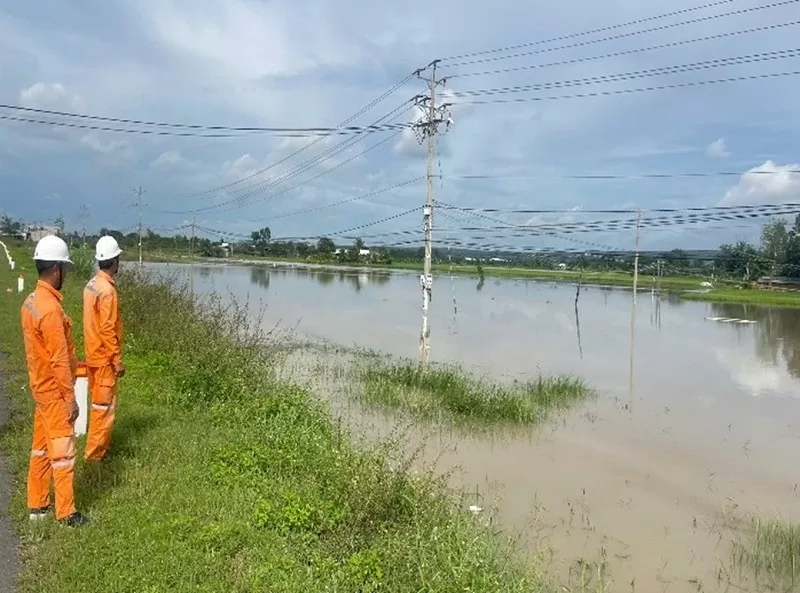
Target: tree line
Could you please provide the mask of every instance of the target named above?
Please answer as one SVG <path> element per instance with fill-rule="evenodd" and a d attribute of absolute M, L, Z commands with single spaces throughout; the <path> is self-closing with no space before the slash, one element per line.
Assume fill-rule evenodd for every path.
<path fill-rule="evenodd" d="M 721 245 L 718 249 L 701 252 L 674 249 L 669 251 L 640 253 L 639 270 L 642 275 L 691 275 L 728 278 L 750 283 L 763 276 L 800 277 L 800 214 L 791 222 L 781 218 L 772 220 L 762 227 L 758 245 L 742 241 Z M 348 245 L 338 245 L 331 237 L 321 237 L 315 242 L 274 240 L 269 226 L 251 232 L 249 239 L 226 242 L 223 237 L 213 240 L 207 237 L 191 237 L 185 234 L 166 236 L 149 229 L 144 232 L 142 242 L 145 251 L 191 253 L 203 257 L 223 257 L 235 254 L 268 257 L 300 259 L 311 262 L 370 263 L 387 265 L 397 262 L 417 263 L 423 260 L 424 248 L 369 248 L 361 238 Z M 433 261 L 440 264 L 510 266 L 543 269 L 569 269 L 573 270 L 633 272 L 635 256 L 631 253 L 585 252 L 551 252 L 544 255 L 506 251 L 485 252 L 442 246 L 433 248 Z M 115 237 L 125 251 L 130 253 L 138 249 L 138 232 L 123 233 L 114 229 L 102 228 L 99 234 L 85 237 L 90 245 L 100 236 L 107 234 Z M 14 235 L 25 231 L 26 224 L 4 215 L 0 219 L 0 235 Z M 76 232 L 64 232 L 64 220 L 60 217 L 53 223 L 73 246 L 82 244 L 84 237 Z"/>

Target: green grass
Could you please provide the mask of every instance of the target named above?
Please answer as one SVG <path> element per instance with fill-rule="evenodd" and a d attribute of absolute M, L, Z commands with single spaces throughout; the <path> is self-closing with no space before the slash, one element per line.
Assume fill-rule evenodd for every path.
<path fill-rule="evenodd" d="M 494 423 L 535 424 L 547 416 L 551 411 L 565 408 L 586 398 L 592 392 L 581 379 L 565 376 L 541 377 L 533 382 L 504 385 L 472 377 L 456 367 L 432 367 L 425 369 L 416 363 L 404 363 L 384 366 L 379 364 L 363 372 L 363 391 L 359 396 L 364 403 L 402 410 L 423 418 L 437 417 L 443 414 L 457 421 L 476 423 Z"/>
<path fill-rule="evenodd" d="M 87 467 L 80 461 L 76 470 L 77 503 L 95 521 L 91 527 L 73 532 L 50 523 L 27 524 L 24 496 L 32 407 L 26 384 L 18 315 L 23 294 L 0 293 L 0 342 L 8 356 L 4 365 L 15 415 L 0 444 L 10 456 L 18 482 L 11 510 L 23 537 L 23 571 L 20 591 L 76 592 L 85 591 L 281 591 L 494 592 L 549 591 L 543 576 L 520 564 L 506 541 L 461 507 L 439 478 L 431 474 L 410 475 L 408 459 L 398 459 L 391 442 L 370 450 L 357 449 L 320 402 L 296 386 L 276 380 L 271 371 L 280 348 L 247 324 L 247 313 L 214 297 L 197 306 L 184 291 L 128 274 L 119 279 L 126 329 L 125 359 L 129 373 L 122 381 L 111 457 L 100 466 Z M 80 297 L 83 281 L 77 274 L 66 281 L 65 301 L 80 337 Z M 32 284 L 30 260 L 17 250 L 16 255 Z M 9 268 L 0 265 L 0 284 L 13 281 Z"/>
<path fill-rule="evenodd" d="M 734 303 L 784 307 L 800 307 L 800 292 L 787 292 L 767 290 L 754 288 L 747 289 L 723 288 L 721 289 L 713 289 L 708 292 L 687 292 L 681 293 L 681 297 L 688 300 L 703 301 L 722 303 Z"/>
<path fill-rule="evenodd" d="M 775 591 L 800 591 L 800 525 L 775 519 L 764 521 L 755 519 L 744 543 L 734 544 L 734 567 L 745 570 L 755 578 L 757 584 Z"/>

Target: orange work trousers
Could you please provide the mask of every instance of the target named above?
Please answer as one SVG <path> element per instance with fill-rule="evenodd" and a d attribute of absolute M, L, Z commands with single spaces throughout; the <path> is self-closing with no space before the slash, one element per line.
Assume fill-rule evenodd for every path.
<path fill-rule="evenodd" d="M 112 431 L 114 425 L 117 395 L 117 378 L 113 366 L 108 365 L 101 367 L 89 367 L 88 372 L 88 388 L 91 405 L 89 417 L 85 457 L 86 461 L 98 461 L 103 459 L 107 454 L 110 448 Z"/>
<path fill-rule="evenodd" d="M 29 467 L 27 488 L 28 508 L 35 509 L 46 507 L 50 502 L 50 483 L 52 478 L 55 485 L 55 517 L 59 520 L 67 517 L 76 511 L 73 486 L 74 468 L 76 452 L 73 423 L 69 422 L 70 406 L 62 399 L 58 398 L 44 403 L 37 402 L 34 415 L 34 424 L 31 455 Z"/>

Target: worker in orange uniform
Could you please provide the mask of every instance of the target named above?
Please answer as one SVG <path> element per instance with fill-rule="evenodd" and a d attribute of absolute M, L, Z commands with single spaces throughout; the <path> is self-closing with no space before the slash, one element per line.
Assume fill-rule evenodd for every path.
<path fill-rule="evenodd" d="M 73 483 L 76 452 L 74 426 L 78 411 L 74 390 L 77 360 L 72 333 L 72 322 L 63 309 L 61 290 L 71 264 L 67 244 L 57 236 L 49 235 L 42 238 L 35 247 L 34 260 L 39 277 L 34 291 L 25 301 L 20 311 L 31 393 L 35 401 L 34 424 L 27 488 L 29 515 L 31 520 L 44 518 L 50 509 L 50 478 L 55 483 L 55 518 L 72 528 L 90 523 L 88 519 L 76 510 L 74 498 Z"/>
<path fill-rule="evenodd" d="M 119 270 L 119 257 L 122 252 L 116 240 L 110 236 L 103 236 L 97 241 L 95 258 L 98 262 L 99 271 L 86 285 L 83 298 L 84 310 L 84 339 L 91 404 L 85 457 L 86 461 L 100 461 L 109 453 L 117 400 L 117 381 L 126 373 L 121 359 L 122 341 L 122 324 L 115 278 Z"/>

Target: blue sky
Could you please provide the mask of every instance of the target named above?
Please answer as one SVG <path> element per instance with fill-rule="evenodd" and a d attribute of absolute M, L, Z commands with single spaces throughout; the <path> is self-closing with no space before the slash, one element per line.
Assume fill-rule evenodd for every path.
<path fill-rule="evenodd" d="M 126 118 L 232 126 L 335 126 L 431 59 L 536 41 L 695 6 L 700 0 L 532 3 L 519 0 L 418 2 L 215 0 L 82 0 L 69 3 L 45 1 L 0 6 L 0 103 Z M 576 212 L 562 215 L 492 215 L 518 224 L 599 219 L 580 209 L 632 207 L 641 208 L 800 202 L 800 176 L 780 171 L 800 168 L 798 102 L 799 76 L 602 97 L 469 106 L 452 96 L 454 125 L 441 140 L 435 194 L 443 202 L 468 207 L 564 209 Z M 80 204 L 90 205 L 90 228 L 134 226 L 133 187 L 145 187 L 145 224 L 167 228 L 187 222 L 196 208 L 197 224 L 240 234 L 268 224 L 276 236 L 318 236 L 397 214 L 424 203 L 422 182 L 345 205 L 274 218 L 364 194 L 425 175 L 425 152 L 409 132 L 317 179 L 297 185 L 362 151 L 386 135 L 372 136 L 295 177 L 250 197 L 235 209 L 213 208 L 232 197 L 224 191 L 195 195 L 247 176 L 310 142 L 261 136 L 234 139 L 162 138 L 48 127 L 0 121 L 0 210 L 27 220 L 49 222 L 62 213 L 70 228 L 80 227 Z M 488 75 L 450 78 L 446 93 L 593 77 L 797 47 L 798 26 L 597 60 Z M 457 67 L 442 63 L 442 74 L 453 75 L 584 58 L 800 19 L 800 2 L 785 6 L 583 46 Z M 525 97 L 672 84 L 770 72 L 800 70 L 800 57 L 511 96 Z M 757 223 L 746 227 L 669 229 L 642 233 L 644 248 L 714 246 L 717 242 L 757 237 Z M 535 51 L 767 3 L 735 0 L 717 7 L 663 20 L 521 50 Z M 607 181 L 558 179 L 568 174 L 636 174 L 691 171 L 734 171 L 743 177 Z M 414 79 L 353 123 L 367 125 L 425 88 Z M 327 139 L 286 162 L 233 188 L 248 188 L 295 167 L 339 141 Z M 421 212 L 364 229 L 364 235 L 421 228 Z M 618 249 L 633 246 L 632 232 L 579 235 L 579 239 Z M 536 247 L 577 248 L 582 244 L 552 236 L 513 241 Z M 486 220 L 436 218 L 445 238 L 450 227 L 495 225 Z M 460 180 L 447 177 L 485 173 L 502 179 Z M 753 168 L 773 170 L 775 175 L 744 175 Z"/>

